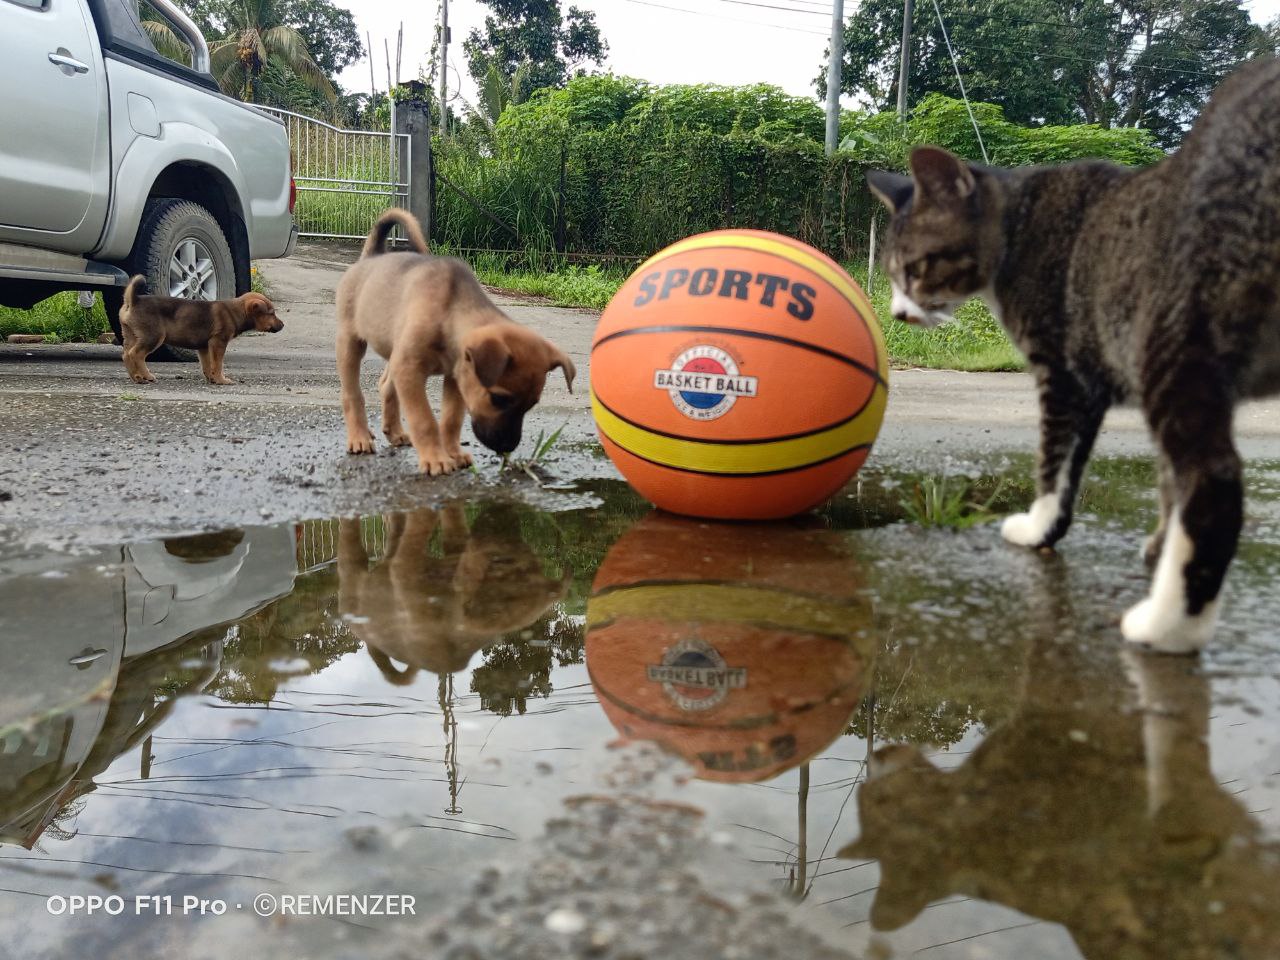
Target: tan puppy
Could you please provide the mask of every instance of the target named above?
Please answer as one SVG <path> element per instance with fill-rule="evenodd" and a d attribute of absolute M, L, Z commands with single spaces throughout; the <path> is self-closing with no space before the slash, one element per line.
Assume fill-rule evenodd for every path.
<path fill-rule="evenodd" d="M 373 565 L 361 537 L 361 521 L 350 517 L 340 520 L 337 562 L 340 612 L 350 618 L 350 631 L 363 641 L 382 674 L 395 685 L 409 684 L 420 667 L 441 675 L 465 669 L 473 654 L 508 634 L 536 622 L 566 591 L 569 580 L 546 577 L 541 558 L 518 536 L 518 517 L 500 508 L 489 508 L 470 530 L 462 503 L 454 501 L 439 511 L 428 509 L 390 515 L 386 520 L 387 541 L 383 558 Z M 391 663 L 392 657 L 408 667 L 404 672 Z"/>
<path fill-rule="evenodd" d="M 562 367 L 570 392 L 576 371 L 573 363 L 560 349 L 536 333 L 512 321 L 493 304 L 468 266 L 458 259 L 431 256 L 417 220 L 405 210 L 391 209 L 382 215 L 367 238 L 360 260 L 347 270 L 337 289 L 337 356 L 349 453 L 371 453 L 375 448 L 359 383 L 360 364 L 368 346 L 389 362 L 378 384 L 383 404 L 383 431 L 394 447 L 413 443 L 422 472 L 435 476 L 472 464 L 459 443 L 464 410 L 470 413 L 476 438 L 497 453 L 509 453 L 519 444 L 524 414 L 539 401 L 549 370 Z M 438 424 L 426 398 L 425 382 L 432 374 L 444 376 L 442 418 Z M 400 225 L 415 252 L 386 252 L 385 240 L 394 226 Z M 401 407 L 409 429 L 401 425 Z"/>
<path fill-rule="evenodd" d="M 223 372 L 223 360 L 227 346 L 232 339 L 251 330 L 274 333 L 284 329 L 272 303 L 265 295 L 252 292 L 228 301 L 197 301 L 167 297 L 138 295 L 138 288 L 145 283 L 145 276 L 134 276 L 125 290 L 120 319 L 124 347 L 123 362 L 131 378 L 138 383 L 152 383 L 156 380 L 147 367 L 144 359 L 163 344 L 197 350 L 205 378 L 213 385 L 228 385 L 234 383 Z"/>

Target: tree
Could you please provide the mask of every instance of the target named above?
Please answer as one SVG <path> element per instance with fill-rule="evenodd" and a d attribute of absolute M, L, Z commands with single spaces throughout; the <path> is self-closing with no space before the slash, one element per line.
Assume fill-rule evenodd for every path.
<path fill-rule="evenodd" d="M 482 0 L 495 14 L 485 18 L 484 31 L 472 30 L 464 43 L 469 72 L 479 86 L 484 86 L 491 65 L 505 78 L 512 78 L 523 63 L 528 65 L 527 90 L 562 86 L 569 76 L 584 72 L 585 63 L 603 64 L 608 48 L 596 24 L 594 12 L 570 6 L 566 15 L 561 13 L 560 0 Z"/>
<path fill-rule="evenodd" d="M 332 77 L 364 56 L 364 47 L 352 13 L 329 0 L 275 0 L 270 4 L 279 23 L 292 27 L 305 39 L 310 56 L 326 75 Z M 243 16 L 239 11 L 246 4 L 241 0 L 178 0 L 179 4 L 210 39 L 226 36 Z"/>
<path fill-rule="evenodd" d="M 1151 129 L 1164 147 L 1175 145 L 1214 87 L 1231 68 L 1265 49 L 1265 33 L 1250 21 L 1240 0 L 975 0 L 960 10 L 941 5 L 970 98 L 1002 106 L 1008 119 L 1016 123 L 1095 123 L 1102 127 L 1139 126 Z M 843 90 L 886 110 L 896 102 L 902 7 L 899 0 L 865 0 L 846 26 Z M 932 3 L 918 3 L 913 18 L 910 89 L 912 103 L 933 91 L 959 97 L 960 93 L 946 43 Z"/>

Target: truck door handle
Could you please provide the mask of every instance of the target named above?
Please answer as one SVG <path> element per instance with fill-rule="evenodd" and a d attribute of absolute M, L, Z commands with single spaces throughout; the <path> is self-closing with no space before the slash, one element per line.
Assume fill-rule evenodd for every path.
<path fill-rule="evenodd" d="M 48 60 L 59 67 L 72 69 L 76 74 L 86 74 L 89 70 L 89 66 L 65 53 L 60 52 L 52 52 L 48 54 Z"/>

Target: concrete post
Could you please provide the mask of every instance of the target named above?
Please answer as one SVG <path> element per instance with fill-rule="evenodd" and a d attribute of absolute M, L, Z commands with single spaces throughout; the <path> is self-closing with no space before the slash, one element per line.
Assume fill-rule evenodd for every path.
<path fill-rule="evenodd" d="M 429 102 L 424 91 L 423 97 L 400 101 L 396 104 L 394 133 L 408 136 L 408 161 L 406 166 L 408 187 L 407 208 L 420 222 L 425 236 L 430 239 L 432 231 L 433 166 L 431 156 L 432 128 Z"/>

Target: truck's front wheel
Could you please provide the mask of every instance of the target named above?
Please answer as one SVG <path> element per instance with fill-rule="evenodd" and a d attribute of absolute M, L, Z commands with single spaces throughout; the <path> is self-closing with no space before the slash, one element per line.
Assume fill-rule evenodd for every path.
<path fill-rule="evenodd" d="M 146 276 L 148 293 L 194 300 L 230 299 L 236 296 L 236 278 L 234 260 L 227 238 L 215 217 L 204 207 L 191 201 L 169 198 L 149 200 L 141 222 L 132 260 L 132 272 Z M 195 360 L 194 352 L 161 347 L 150 359 Z"/>

